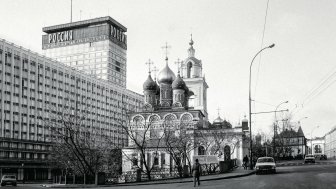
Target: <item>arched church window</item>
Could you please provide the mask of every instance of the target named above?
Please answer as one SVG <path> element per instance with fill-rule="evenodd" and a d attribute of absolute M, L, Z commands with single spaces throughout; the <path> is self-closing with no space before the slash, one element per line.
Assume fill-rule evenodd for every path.
<path fill-rule="evenodd" d="M 134 117 L 133 122 L 136 123 L 134 124 L 138 126 L 142 125 L 144 120 L 143 117 L 139 116 L 135 116 L 137 117 Z"/>
<path fill-rule="evenodd" d="M 203 146 L 199 146 L 198 149 L 198 155 L 205 155 L 205 148 Z"/>
<path fill-rule="evenodd" d="M 190 62 L 188 62 L 187 67 L 187 78 L 188 78 L 192 77 L 189 75 L 191 75 L 192 63 Z"/>

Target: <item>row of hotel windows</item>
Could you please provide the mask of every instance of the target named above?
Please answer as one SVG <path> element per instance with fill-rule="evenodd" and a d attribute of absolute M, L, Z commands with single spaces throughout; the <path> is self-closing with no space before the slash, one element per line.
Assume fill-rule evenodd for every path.
<path fill-rule="evenodd" d="M 4 151 L 0 151 L 0 158 L 3 159 L 11 159 L 15 158 L 22 159 L 41 159 L 39 160 L 48 159 L 49 157 L 49 155 L 44 153 L 32 153 L 20 152 Z"/>
<path fill-rule="evenodd" d="M 35 89 L 35 76 L 34 78 L 35 72 L 31 71 L 30 73 L 31 79 L 29 80 L 30 82 L 30 88 Z M 4 84 L 10 85 L 10 81 L 12 80 L 11 73 L 6 72 L 5 75 L 6 75 L 5 80 L 6 83 Z M 100 88 L 97 84 L 97 88 L 95 88 L 95 85 L 88 82 L 86 87 L 88 88 L 92 88 L 92 90 L 99 90 Z M 21 77 L 18 75 L 14 75 L 14 85 L 15 83 L 17 88 L 19 83 L 21 81 L 17 78 Z M 46 87 L 50 87 L 47 85 L 50 84 L 50 77 L 46 75 L 45 78 Z M 57 85 L 56 80 L 56 74 L 52 74 L 53 82 L 53 86 Z M 26 86 L 24 81 L 27 81 L 28 79 L 27 77 L 23 77 L 26 75 L 24 73 L 22 79 L 22 83 L 25 87 Z M 43 87 L 41 82 L 39 80 L 43 78 L 43 74 L 39 74 L 38 82 L 41 87 Z M 59 80 L 58 83 L 59 83 L 59 87 L 62 88 L 64 87 L 63 83 L 64 82 Z M 75 81 L 72 77 L 71 79 L 71 87 L 75 87 L 74 85 Z M 69 89 L 69 83 L 70 79 L 67 80 L 69 81 L 64 81 L 66 87 L 67 85 Z M 0 75 L 2 72 L 2 68 L 0 65 Z M 131 98 L 131 100 L 135 101 L 135 98 Z M 82 84 L 82 86 L 85 91 L 85 85 L 83 86 Z M 24 70 L 24 72 L 29 72 L 26 70 Z M 110 95 L 114 95 L 114 92 L 112 91 L 113 94 Z M 127 95 L 126 97 L 125 95 L 126 99 L 128 99 Z M 79 82 L 75 82 L 78 84 L 79 84 Z M 86 83 L 84 80 L 83 83 Z M 89 89 L 88 92 L 91 92 Z M 98 92 L 97 95 L 100 95 Z M 103 89 L 102 92 L 104 93 Z M 0 63 L 1 65 L 1 60 Z M 78 85 L 77 88 L 79 87 Z M 55 77 L 55 81 L 54 79 Z"/>
<path fill-rule="evenodd" d="M 68 59 L 67 58 L 64 60 L 74 60 L 79 59 L 77 60 L 84 59 L 93 58 L 97 57 L 110 55 L 110 56 L 123 63 L 126 63 L 125 56 L 126 58 L 126 50 L 125 50 L 113 43 L 108 40 L 103 41 L 95 42 L 81 44 L 73 45 L 62 47 L 47 49 L 45 51 L 46 56 L 53 57 L 60 57 L 68 55 L 71 55 L 72 58 Z M 88 54 L 86 56 L 80 55 L 73 55 L 77 53 L 79 54 L 86 53 Z M 107 50 L 111 51 L 110 52 L 110 53 L 103 52 Z M 101 52 L 96 52 L 98 51 L 103 51 Z"/>

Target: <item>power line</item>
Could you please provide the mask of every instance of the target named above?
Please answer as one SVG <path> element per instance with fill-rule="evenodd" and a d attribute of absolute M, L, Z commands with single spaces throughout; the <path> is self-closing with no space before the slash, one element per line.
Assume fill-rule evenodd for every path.
<path fill-rule="evenodd" d="M 306 93 L 302 102 L 302 104 L 300 104 L 302 108 L 297 109 L 293 114 L 293 115 L 299 112 L 307 105 L 311 102 L 323 92 L 331 86 L 336 80 L 332 81 L 332 80 L 336 74 L 336 66 L 322 78 L 310 91 Z"/>
<path fill-rule="evenodd" d="M 264 23 L 262 35 L 262 39 L 261 42 L 260 49 L 263 48 L 264 43 L 264 39 L 266 27 L 267 19 L 269 4 L 269 0 L 267 0 L 266 13 L 265 12 Z M 259 58 L 259 60 L 256 80 L 254 92 L 254 93 L 256 97 L 256 92 L 258 83 L 259 75 L 260 68 L 262 56 L 260 53 Z"/>

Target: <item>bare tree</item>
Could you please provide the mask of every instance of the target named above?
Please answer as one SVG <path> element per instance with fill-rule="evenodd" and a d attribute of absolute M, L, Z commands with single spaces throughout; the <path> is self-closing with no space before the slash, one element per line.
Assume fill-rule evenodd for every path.
<path fill-rule="evenodd" d="M 71 169 L 76 174 L 80 174 L 84 175 L 84 183 L 86 183 L 86 175 L 94 176 L 97 184 L 97 173 L 103 171 L 107 171 L 109 160 L 108 162 L 109 157 L 114 155 L 112 150 L 116 147 L 110 142 L 109 137 L 101 131 L 101 128 L 93 121 L 90 123 L 87 118 L 89 110 L 88 106 L 82 106 L 76 101 L 71 101 L 69 97 L 66 97 L 63 104 L 60 106 L 50 105 L 49 112 L 43 121 L 44 121 L 45 125 L 50 128 L 53 143 L 54 143 L 51 156 L 51 162 L 60 166 L 66 169 Z"/>
<path fill-rule="evenodd" d="M 162 146 L 162 140 L 164 136 L 163 134 L 155 131 L 155 124 L 153 123 L 157 120 L 151 120 L 147 121 L 140 116 L 136 116 L 132 122 L 130 119 L 127 125 L 121 125 L 129 140 L 129 148 L 134 149 L 136 154 L 140 153 L 140 162 L 139 164 L 136 156 L 135 158 L 132 154 L 128 154 L 123 151 L 123 154 L 128 160 L 133 161 L 133 165 L 138 169 L 139 169 L 147 175 L 148 180 L 151 180 L 151 173 L 154 168 L 155 161 L 150 161 L 150 157 L 148 157 L 147 153 L 152 150 L 157 152 Z M 152 158 L 158 158 L 158 153 L 153 153 L 154 157 Z"/>

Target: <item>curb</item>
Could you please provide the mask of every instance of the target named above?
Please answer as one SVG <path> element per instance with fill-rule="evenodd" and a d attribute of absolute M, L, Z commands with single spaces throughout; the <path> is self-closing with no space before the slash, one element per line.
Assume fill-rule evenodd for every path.
<path fill-rule="evenodd" d="M 178 181 L 166 182 L 145 182 L 133 184 L 132 183 L 126 184 L 105 185 L 101 185 L 97 186 L 98 185 L 90 186 L 91 185 L 85 186 L 70 186 L 66 187 L 56 186 L 50 186 L 47 188 L 83 188 L 102 187 L 114 187 L 133 186 L 137 186 L 142 185 L 140 186 L 150 185 L 154 185 L 169 184 L 184 183 L 188 183 L 193 182 L 191 177 L 189 180 Z M 224 177 L 213 178 L 203 179 L 205 180 L 200 180 L 201 182 L 204 181 L 208 181 L 219 180 L 235 178 L 243 177 L 255 174 L 255 171 L 251 171 L 251 172 L 245 174 L 241 174 Z"/>

